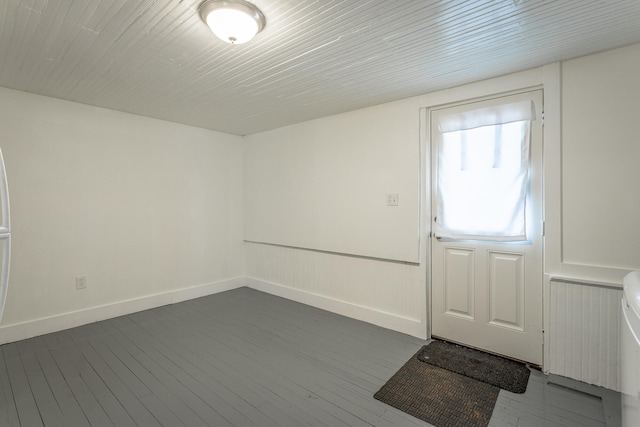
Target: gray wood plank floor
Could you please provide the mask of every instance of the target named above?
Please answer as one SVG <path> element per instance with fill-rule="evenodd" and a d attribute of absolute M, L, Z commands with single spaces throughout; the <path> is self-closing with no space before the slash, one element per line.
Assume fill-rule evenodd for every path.
<path fill-rule="evenodd" d="M 427 424 L 373 399 L 372 395 L 423 345 L 424 341 L 246 288 L 231 291 L 0 346 L 0 426 L 118 426 L 423 426 Z M 563 387 L 550 385 L 542 374 L 534 371 L 526 394 L 516 395 L 501 391 L 491 422 L 492 427 L 519 426 L 605 426 L 606 419 L 601 399 Z"/>

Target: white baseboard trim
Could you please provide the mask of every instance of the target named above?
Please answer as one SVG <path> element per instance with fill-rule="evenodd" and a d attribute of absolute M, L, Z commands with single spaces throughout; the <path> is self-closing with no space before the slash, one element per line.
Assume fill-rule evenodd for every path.
<path fill-rule="evenodd" d="M 416 337 L 422 339 L 426 339 L 426 326 L 421 321 L 396 315 L 371 308 L 300 290 L 274 283 L 248 277 L 245 280 L 245 286 L 260 291 L 315 307 L 351 318 L 359 320 Z"/>
<path fill-rule="evenodd" d="M 0 345 L 54 332 L 162 306 L 176 303 L 246 286 L 250 288 L 342 315 L 426 340 L 426 326 L 418 320 L 400 316 L 363 306 L 253 278 L 238 277 L 211 283 L 132 299 L 28 321 L 0 327 Z"/>
<path fill-rule="evenodd" d="M 245 277 L 237 277 L 216 282 L 132 299 L 61 314 L 48 317 L 0 327 L 0 345 L 70 328 L 149 309 L 197 298 L 245 286 Z"/>

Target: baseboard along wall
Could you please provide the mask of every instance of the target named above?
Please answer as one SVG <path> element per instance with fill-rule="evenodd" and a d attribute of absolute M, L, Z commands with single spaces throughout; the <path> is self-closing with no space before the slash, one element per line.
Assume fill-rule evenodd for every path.
<path fill-rule="evenodd" d="M 0 345 L 58 331 L 128 314 L 201 297 L 245 286 L 245 277 L 237 277 L 216 282 L 132 299 L 60 314 L 52 316 L 0 327 Z"/>
<path fill-rule="evenodd" d="M 0 327 L 0 345 L 83 325 L 140 311 L 210 295 L 246 286 L 257 290 L 369 323 L 420 338 L 424 338 L 426 327 L 419 321 L 328 297 L 253 278 L 239 277 L 217 282 L 113 303 L 19 323 Z"/>
<path fill-rule="evenodd" d="M 426 326 L 421 321 L 347 302 L 274 283 L 252 278 L 246 278 L 246 286 L 256 290 L 260 291 L 298 302 L 348 317 L 369 323 L 419 338 L 426 339 Z"/>

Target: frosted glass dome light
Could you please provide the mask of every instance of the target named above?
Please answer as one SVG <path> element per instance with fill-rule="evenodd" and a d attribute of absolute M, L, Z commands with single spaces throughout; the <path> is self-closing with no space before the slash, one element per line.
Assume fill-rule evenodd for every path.
<path fill-rule="evenodd" d="M 222 40 L 228 43 L 235 44 L 241 44 L 250 40 L 260 31 L 265 27 L 265 18 L 261 11 L 251 3 L 241 0 L 230 0 L 226 1 L 218 0 L 206 0 L 199 7 L 199 12 L 202 19 L 210 28 L 215 35 Z"/>

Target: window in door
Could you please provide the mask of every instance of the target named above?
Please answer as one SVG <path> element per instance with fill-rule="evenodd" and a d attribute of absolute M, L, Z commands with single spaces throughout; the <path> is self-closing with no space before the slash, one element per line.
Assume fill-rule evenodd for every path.
<path fill-rule="evenodd" d="M 533 102 L 525 101 L 439 117 L 438 125 L 441 148 L 438 153 L 437 172 L 437 204 L 436 235 L 440 237 L 469 240 L 526 241 L 526 197 L 528 184 L 530 123 L 535 117 Z"/>

